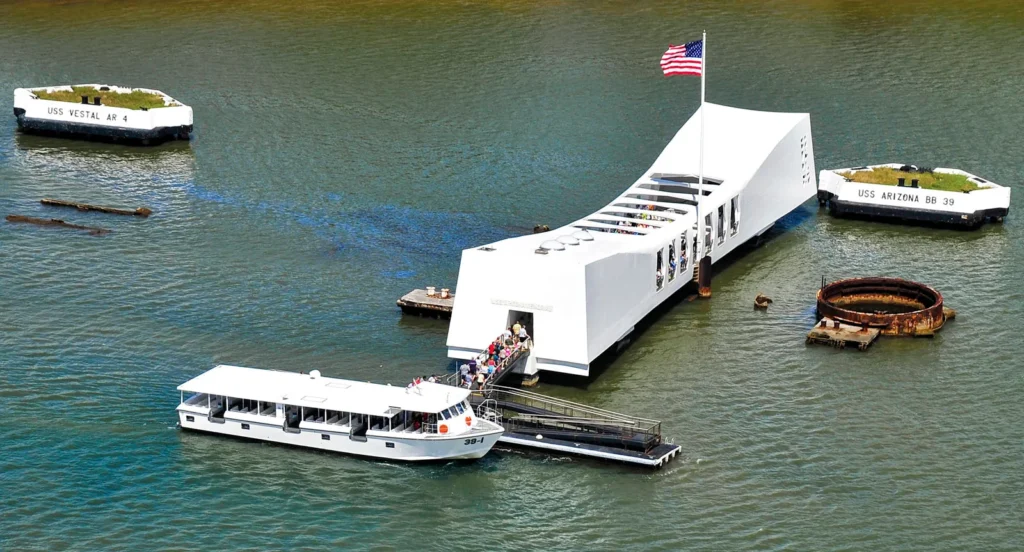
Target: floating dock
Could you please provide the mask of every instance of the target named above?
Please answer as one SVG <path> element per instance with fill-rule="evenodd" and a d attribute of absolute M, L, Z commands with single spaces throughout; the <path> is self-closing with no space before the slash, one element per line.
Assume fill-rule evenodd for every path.
<path fill-rule="evenodd" d="M 415 289 L 400 298 L 396 303 L 403 313 L 437 318 L 450 319 L 452 313 L 455 295 L 448 292 L 448 288 L 442 288 L 440 292 L 435 292 L 433 286 L 426 289 Z"/>
<path fill-rule="evenodd" d="M 498 443 L 522 448 L 587 457 L 651 468 L 660 468 L 677 456 L 681 449 L 679 445 L 664 442 L 661 433 L 661 422 L 604 410 L 513 388 L 493 385 L 477 392 L 470 398 L 478 416 L 503 426 L 505 431 Z"/>
<path fill-rule="evenodd" d="M 825 317 L 807 334 L 807 343 L 823 344 L 839 348 L 844 348 L 848 346 L 854 346 L 861 350 L 865 350 L 878 338 L 881 333 L 880 329 L 847 324 Z"/>
<path fill-rule="evenodd" d="M 661 432 L 661 422 L 609 411 L 498 384 L 507 381 L 510 373 L 522 373 L 527 366 L 532 351 L 527 347 L 520 347 L 504 360 L 481 388 L 474 388 L 470 401 L 479 418 L 499 424 L 505 428 L 505 432 L 499 440 L 500 444 L 552 453 L 568 454 L 658 469 L 672 460 L 682 450 L 679 445 L 664 442 Z M 457 372 L 446 377 L 442 383 L 458 386 L 459 376 Z"/>

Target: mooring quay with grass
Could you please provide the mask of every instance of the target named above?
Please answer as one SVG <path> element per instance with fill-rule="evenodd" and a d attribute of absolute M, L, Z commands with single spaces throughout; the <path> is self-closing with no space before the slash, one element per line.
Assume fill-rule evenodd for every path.
<path fill-rule="evenodd" d="M 171 140 L 188 140 L 193 127 L 193 109 L 157 90 L 94 84 L 14 89 L 14 113 L 20 130 L 24 132 L 75 138 L 134 143 L 149 145 Z"/>
<path fill-rule="evenodd" d="M 841 169 L 822 170 L 819 176 L 818 200 L 821 205 L 827 205 L 833 215 L 842 216 L 895 219 L 900 221 L 971 227 L 977 227 L 988 221 L 1001 222 L 1008 213 L 1010 200 L 1010 189 L 961 170 L 945 168 L 926 169 L 911 165 L 885 164 Z"/>

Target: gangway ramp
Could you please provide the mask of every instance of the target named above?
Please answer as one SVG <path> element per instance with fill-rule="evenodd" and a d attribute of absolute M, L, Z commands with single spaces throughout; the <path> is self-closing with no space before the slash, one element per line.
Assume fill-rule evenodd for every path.
<path fill-rule="evenodd" d="M 528 341 L 527 343 L 517 344 L 509 355 L 498 363 L 493 374 L 487 377 L 482 390 L 485 390 L 501 382 L 507 381 L 510 374 L 519 370 L 526 362 L 529 357 L 530 351 L 530 345 Z M 458 387 L 464 386 L 461 380 L 461 374 L 457 367 L 454 373 L 446 375 L 442 381 L 442 383 Z M 479 389 L 475 383 L 472 386 L 473 389 Z M 486 354 L 485 350 L 482 354 Z"/>
<path fill-rule="evenodd" d="M 502 425 L 506 430 L 498 442 L 514 446 L 602 459 L 655 468 L 659 468 L 675 457 L 682 447 L 664 442 L 661 432 L 661 422 L 614 412 L 514 388 L 490 384 L 472 395 L 478 416 Z"/>

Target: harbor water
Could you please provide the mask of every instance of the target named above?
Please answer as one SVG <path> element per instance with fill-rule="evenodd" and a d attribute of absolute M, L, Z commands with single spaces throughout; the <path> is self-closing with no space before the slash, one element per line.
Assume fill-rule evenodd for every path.
<path fill-rule="evenodd" d="M 1024 10 L 1014 2 L 983 0 L 965 3 L 795 0 L 688 3 L 524 1 L 4 2 L 0 14 L 0 214 L 23 214 L 109 229 L 108 235 L 0 222 L 0 550 L 277 549 L 293 548 L 422 549 L 1021 550 L 1024 546 L 1024 374 L 1024 172 L 1020 160 L 1024 119 Z M 887 162 L 956 167 L 1015 188 L 1009 218 L 973 232 L 830 219 L 812 200 L 783 220 L 764 243 L 717 270 L 710 301 L 674 301 L 592 380 L 541 382 L 540 392 L 664 421 L 665 436 L 682 446 L 682 455 L 658 472 L 574 459 L 500 450 L 475 463 L 395 464 L 181 432 L 175 428 L 176 385 L 221 362 L 399 384 L 446 367 L 445 322 L 401 317 L 393 301 L 414 287 L 455 285 L 461 249 L 531 231 L 534 224 L 562 225 L 601 206 L 640 176 L 699 103 L 699 78 L 663 78 L 657 63 L 667 46 L 696 38 L 708 30 L 708 101 L 755 109 L 810 112 L 817 169 Z M 17 87 L 96 82 L 157 88 L 195 108 L 194 140 L 145 149 L 16 134 L 10 94 Z M 900 276 L 935 286 L 959 315 L 933 339 L 883 339 L 865 353 L 804 346 L 821 278 Z M 43 197 L 154 210 L 148 220 L 43 207 Z M 752 309 L 759 291 L 775 300 L 766 313 Z"/>

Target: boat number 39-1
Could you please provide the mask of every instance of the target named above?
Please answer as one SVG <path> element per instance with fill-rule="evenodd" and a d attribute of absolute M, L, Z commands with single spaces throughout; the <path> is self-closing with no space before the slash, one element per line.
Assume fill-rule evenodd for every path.
<path fill-rule="evenodd" d="M 472 438 L 470 439 L 465 439 L 464 444 L 464 445 L 468 445 L 480 443 L 482 444 L 484 442 L 484 438 Z"/>

